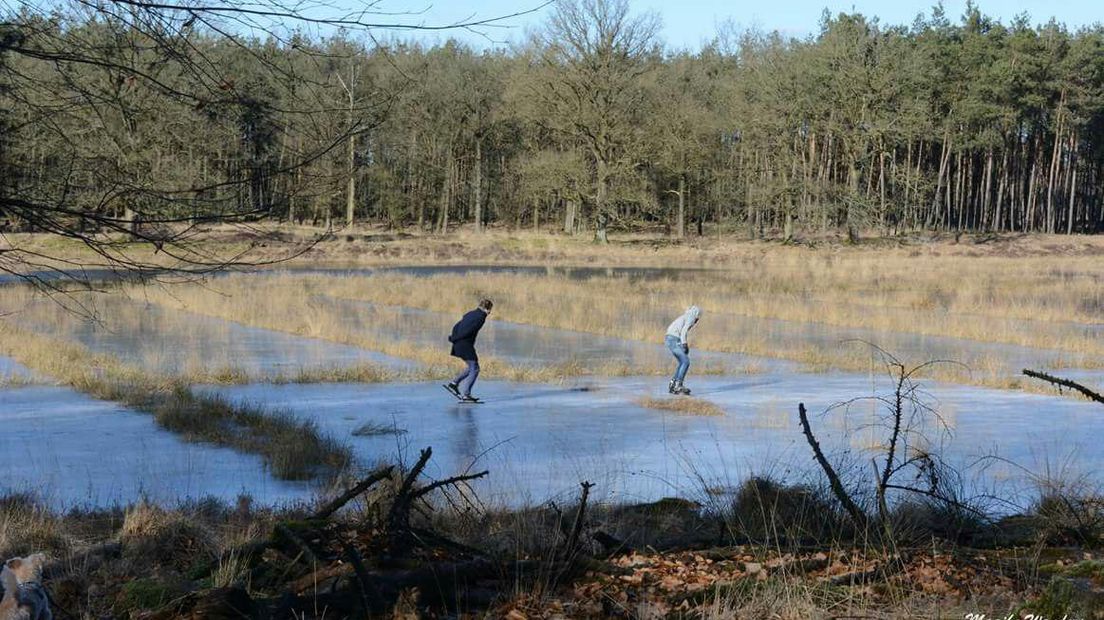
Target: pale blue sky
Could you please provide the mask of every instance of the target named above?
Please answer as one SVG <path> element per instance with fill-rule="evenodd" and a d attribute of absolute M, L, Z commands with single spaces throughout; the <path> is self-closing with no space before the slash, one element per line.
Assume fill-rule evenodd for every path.
<path fill-rule="evenodd" d="M 731 21 L 742 27 L 755 27 L 767 31 L 778 30 L 790 35 L 801 36 L 815 32 L 823 9 L 828 7 L 833 13 L 856 10 L 868 16 L 878 16 L 884 24 L 910 24 L 918 12 L 930 12 L 933 0 L 864 1 L 798 0 L 760 0 L 755 2 L 738 0 L 683 0 L 678 2 L 655 0 L 629 0 L 634 10 L 657 12 L 663 21 L 662 35 L 668 46 L 676 48 L 696 48 L 715 34 L 718 24 Z M 400 18 L 408 23 L 444 24 L 472 18 L 483 18 L 507 14 L 541 5 L 541 0 L 427 0 L 384 0 L 379 7 L 395 11 L 419 11 L 419 15 Z M 978 3 L 982 11 L 1007 23 L 1017 14 L 1027 12 L 1035 23 L 1045 22 L 1054 17 L 1072 28 L 1104 21 L 1104 4 L 1099 0 L 983 0 Z M 487 34 L 494 39 L 520 39 L 527 27 L 540 23 L 542 14 L 552 9 L 547 8 L 539 13 L 510 20 L 511 29 L 487 29 Z M 957 22 L 966 5 L 966 0 L 948 0 L 944 4 L 947 15 Z M 473 34 L 453 33 L 457 37 L 480 46 L 489 44 L 485 38 Z M 448 36 L 439 34 L 423 36 L 430 39 Z"/>

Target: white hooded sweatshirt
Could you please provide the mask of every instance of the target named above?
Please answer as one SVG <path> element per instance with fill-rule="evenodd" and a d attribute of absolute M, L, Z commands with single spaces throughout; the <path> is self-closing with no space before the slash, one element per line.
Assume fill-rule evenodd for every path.
<path fill-rule="evenodd" d="M 669 326 L 666 333 L 667 336 L 672 336 L 678 339 L 679 343 L 684 345 L 688 344 L 688 334 L 691 328 L 695 326 L 699 319 L 701 314 L 700 308 L 695 305 L 689 307 L 686 312 L 672 322 Z"/>

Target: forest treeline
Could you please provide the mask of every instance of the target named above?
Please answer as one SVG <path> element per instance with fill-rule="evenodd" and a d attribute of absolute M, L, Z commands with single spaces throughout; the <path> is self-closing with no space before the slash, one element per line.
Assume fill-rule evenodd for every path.
<path fill-rule="evenodd" d="M 971 5 L 961 18 L 948 18 L 939 7 L 907 26 L 889 26 L 859 14 L 824 15 L 818 34 L 803 38 L 724 28 L 700 50 L 671 52 L 659 43 L 655 18 L 632 13 L 625 0 L 561 0 L 523 43 L 483 52 L 452 40 L 433 46 L 360 37 L 338 31 L 330 36 L 240 36 L 207 16 L 139 3 L 107 2 L 66 11 L 6 14 L 0 28 L 0 202 L 6 229 L 49 228 L 76 214 L 99 214 L 90 225 L 199 221 L 228 216 L 338 225 L 360 221 L 446 231 L 459 223 L 573 231 L 644 227 L 683 235 L 707 224 L 789 236 L 799 231 L 905 230 L 1095 232 L 1104 227 L 1104 27 L 1072 30 L 1054 22 L 1036 27 L 1024 16 L 1004 25 Z"/>

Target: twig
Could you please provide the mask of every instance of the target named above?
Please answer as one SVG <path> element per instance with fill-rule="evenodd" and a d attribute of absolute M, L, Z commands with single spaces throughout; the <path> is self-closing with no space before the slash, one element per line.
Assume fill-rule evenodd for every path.
<path fill-rule="evenodd" d="M 418 499 L 441 487 L 482 478 L 490 474 L 488 469 L 477 474 L 466 475 L 462 475 L 435 482 L 420 489 L 412 494 L 412 499 Z"/>
<path fill-rule="evenodd" d="M 415 480 L 422 473 L 432 454 L 432 447 L 427 447 L 421 451 L 420 457 L 405 478 L 395 498 L 388 515 L 388 525 L 392 531 L 399 529 L 407 529 L 409 521 L 409 514 L 414 497 L 411 493 Z"/>
<path fill-rule="evenodd" d="M 349 502 L 357 496 L 368 490 L 371 486 L 384 479 L 390 477 L 393 471 L 393 467 L 387 466 L 376 471 L 366 478 L 362 480 L 339 497 L 330 502 L 314 514 L 314 519 L 323 520 L 327 519 Z"/>
<path fill-rule="evenodd" d="M 1075 390 L 1088 398 L 1098 403 L 1104 404 L 1104 396 L 1080 384 L 1070 380 L 1057 377 L 1041 372 L 1025 369 L 1021 372 L 1026 376 L 1042 380 L 1057 386 Z"/>

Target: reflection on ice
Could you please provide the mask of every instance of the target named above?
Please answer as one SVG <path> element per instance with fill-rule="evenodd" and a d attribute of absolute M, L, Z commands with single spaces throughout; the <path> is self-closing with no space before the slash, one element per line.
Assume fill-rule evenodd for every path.
<path fill-rule="evenodd" d="M 639 368 L 663 367 L 673 365 L 672 356 L 661 343 L 662 330 L 658 332 L 657 342 L 653 343 L 617 338 L 576 331 L 548 328 L 494 319 L 488 322 L 479 335 L 478 348 L 481 353 L 516 364 L 554 365 L 574 361 L 587 365 L 628 365 Z M 457 317 L 422 309 L 374 304 L 366 302 L 327 298 L 318 298 L 319 305 L 340 318 L 346 326 L 382 337 L 395 338 L 427 346 L 437 346 L 447 352 L 446 337 Z M 793 368 L 793 364 L 784 361 L 742 355 L 699 351 L 694 354 L 694 363 L 736 370 L 753 367 L 759 370 Z"/>
<path fill-rule="evenodd" d="M 116 297 L 98 299 L 100 322 L 93 322 L 71 314 L 49 301 L 36 302 L 23 311 L 11 317 L 16 323 L 32 329 L 79 342 L 95 352 L 113 355 L 127 362 L 165 373 L 186 373 L 191 370 L 236 369 L 253 375 L 268 376 L 293 373 L 301 369 L 373 363 L 395 368 L 411 367 L 409 362 L 359 348 L 249 326 L 192 313 L 173 310 Z"/>

